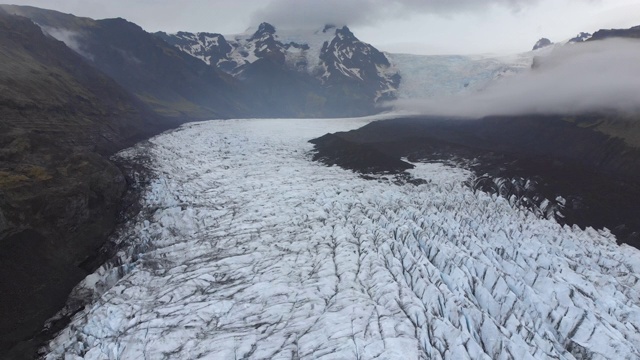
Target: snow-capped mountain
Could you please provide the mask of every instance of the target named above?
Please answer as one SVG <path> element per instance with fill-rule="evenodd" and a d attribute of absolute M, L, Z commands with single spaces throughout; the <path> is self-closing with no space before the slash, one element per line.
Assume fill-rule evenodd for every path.
<path fill-rule="evenodd" d="M 401 79 L 397 71 L 393 68 L 385 55 L 372 46 L 358 40 L 346 26 L 335 31 L 335 36 L 330 43 L 325 42 L 320 53 L 321 63 L 325 70 L 321 77 L 327 83 L 347 81 L 361 81 L 373 88 L 377 89 L 376 100 L 386 100 L 393 99 Z"/>
<path fill-rule="evenodd" d="M 382 103 L 388 100 L 422 98 L 452 95 L 482 90 L 491 83 L 531 68 L 534 53 L 530 52 L 511 56 L 496 56 L 420 55 L 383 53 L 371 45 L 361 41 L 346 27 L 339 28 L 329 25 L 315 31 L 291 31 L 278 29 L 264 22 L 254 31 L 248 31 L 243 34 L 226 36 L 210 33 L 194 33 L 180 32 L 172 35 L 161 32 L 155 34 L 171 44 L 209 64 L 240 78 L 250 76 L 250 66 L 263 58 L 280 64 L 299 75 L 307 76 L 333 91 L 342 86 L 351 86 L 359 94 L 363 92 L 373 103 Z"/>
<path fill-rule="evenodd" d="M 329 25 L 315 31 L 290 31 L 277 29 L 269 23 L 261 23 L 257 30 L 226 37 L 220 34 L 179 32 L 175 34 L 155 33 L 161 38 L 173 45 L 210 65 L 241 78 L 248 68 L 259 60 L 266 60 L 317 80 L 324 87 L 340 84 L 357 84 L 365 94 L 376 102 L 393 99 L 400 83 L 400 77 L 385 55 L 372 46 L 359 40 L 346 26 L 339 28 Z"/>
<path fill-rule="evenodd" d="M 231 52 L 232 47 L 221 34 L 208 33 L 204 32 L 195 34 L 186 32 L 179 32 L 171 36 L 163 36 L 163 39 L 172 45 L 176 46 L 181 50 L 203 61 L 207 64 L 215 64 L 219 65 L 227 58 L 227 54 Z M 156 33 L 160 35 L 165 33 Z"/>

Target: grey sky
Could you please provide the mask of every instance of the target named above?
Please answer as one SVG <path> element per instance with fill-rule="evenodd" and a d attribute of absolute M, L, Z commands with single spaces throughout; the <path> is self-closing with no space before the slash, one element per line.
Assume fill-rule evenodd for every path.
<path fill-rule="evenodd" d="M 386 51 L 425 54 L 513 53 L 529 50 L 540 37 L 547 37 L 554 41 L 570 38 L 581 31 L 594 31 L 600 28 L 624 28 L 640 24 L 640 0 L 234 0 L 107 0 L 13 0 L 15 4 L 37 6 L 94 18 L 122 17 L 138 24 L 149 31 L 206 31 L 227 34 L 239 33 L 265 20 L 282 27 L 320 26 L 325 23 L 348 24 L 358 37 Z"/>

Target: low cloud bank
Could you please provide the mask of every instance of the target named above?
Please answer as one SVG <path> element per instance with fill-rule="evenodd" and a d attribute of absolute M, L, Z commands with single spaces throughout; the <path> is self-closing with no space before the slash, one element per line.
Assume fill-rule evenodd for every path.
<path fill-rule="evenodd" d="M 610 39 L 607 40 L 568 45 L 554 49 L 548 56 L 535 58 L 536 67 L 525 73 L 501 80 L 489 87 L 475 94 L 426 99 L 404 99 L 393 102 L 393 106 L 398 110 L 427 115 L 467 117 L 479 117 L 491 115 L 550 114 L 572 114 L 599 111 L 615 111 L 629 113 L 640 113 L 640 40 L 626 39 Z"/>
<path fill-rule="evenodd" d="M 311 27 L 316 28 L 326 24 L 340 25 L 372 25 L 382 20 L 392 18 L 405 18 L 414 14 L 424 14 L 428 13 L 447 15 L 463 13 L 484 11 L 494 6 L 505 7 L 514 11 L 518 11 L 525 7 L 537 4 L 541 0 L 401 0 L 295 0 L 273 0 L 254 14 L 254 21 L 267 21 L 278 26 L 297 28 Z M 593 0 L 575 0 L 588 2 Z"/>

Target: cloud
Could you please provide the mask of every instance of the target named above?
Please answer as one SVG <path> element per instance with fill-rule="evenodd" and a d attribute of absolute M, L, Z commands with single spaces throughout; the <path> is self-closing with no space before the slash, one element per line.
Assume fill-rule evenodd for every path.
<path fill-rule="evenodd" d="M 39 25 L 40 27 L 45 34 L 47 34 L 57 40 L 64 42 L 66 46 L 73 50 L 77 53 L 86 58 L 93 61 L 93 56 L 84 50 L 81 44 L 81 34 L 77 32 L 65 29 Z"/>
<path fill-rule="evenodd" d="M 370 25 L 384 19 L 406 17 L 419 13 L 430 13 L 446 15 L 458 13 L 482 11 L 497 6 L 519 11 L 528 6 L 537 4 L 540 0 L 348 0 L 273 0 L 266 7 L 254 13 L 254 22 L 266 21 L 278 26 L 298 28 L 305 27 L 318 27 L 325 24 L 344 25 Z"/>
<path fill-rule="evenodd" d="M 396 109 L 427 115 L 478 117 L 494 115 L 543 114 L 572 114 L 599 111 L 618 111 L 630 113 L 640 113 L 640 60 L 640 40 L 626 39 L 611 39 L 578 44 L 570 44 L 556 49 L 547 56 L 536 59 L 536 69 L 502 80 L 476 94 L 427 99 L 400 100 L 394 103 Z"/>

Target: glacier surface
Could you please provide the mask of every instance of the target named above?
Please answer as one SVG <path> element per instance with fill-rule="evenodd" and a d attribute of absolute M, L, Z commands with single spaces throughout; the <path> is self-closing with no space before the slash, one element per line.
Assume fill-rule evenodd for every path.
<path fill-rule="evenodd" d="M 534 56 L 544 54 L 549 50 L 543 50 L 507 56 L 436 55 L 386 54 L 390 61 L 393 68 L 397 69 L 402 79 L 397 93 L 398 99 L 412 99 L 431 98 L 479 92 L 500 80 L 530 70 Z"/>
<path fill-rule="evenodd" d="M 49 345 L 47 359 L 559 359 L 640 359 L 640 252 L 628 246 L 617 246 L 610 232 L 564 226 L 511 206 L 506 199 L 471 190 L 464 184 L 471 172 L 439 163 L 417 164 L 411 175 L 426 180 L 424 184 L 397 183 L 390 175 L 367 180 L 352 172 L 311 162 L 309 139 L 331 132 L 349 130 L 374 119 L 314 120 L 228 120 L 189 124 L 122 153 L 123 157 L 149 156 L 156 176 L 143 197 L 144 209 L 120 236 L 140 250 L 116 267 L 106 266 L 86 279 L 77 290 L 94 289 L 96 298 Z"/>

